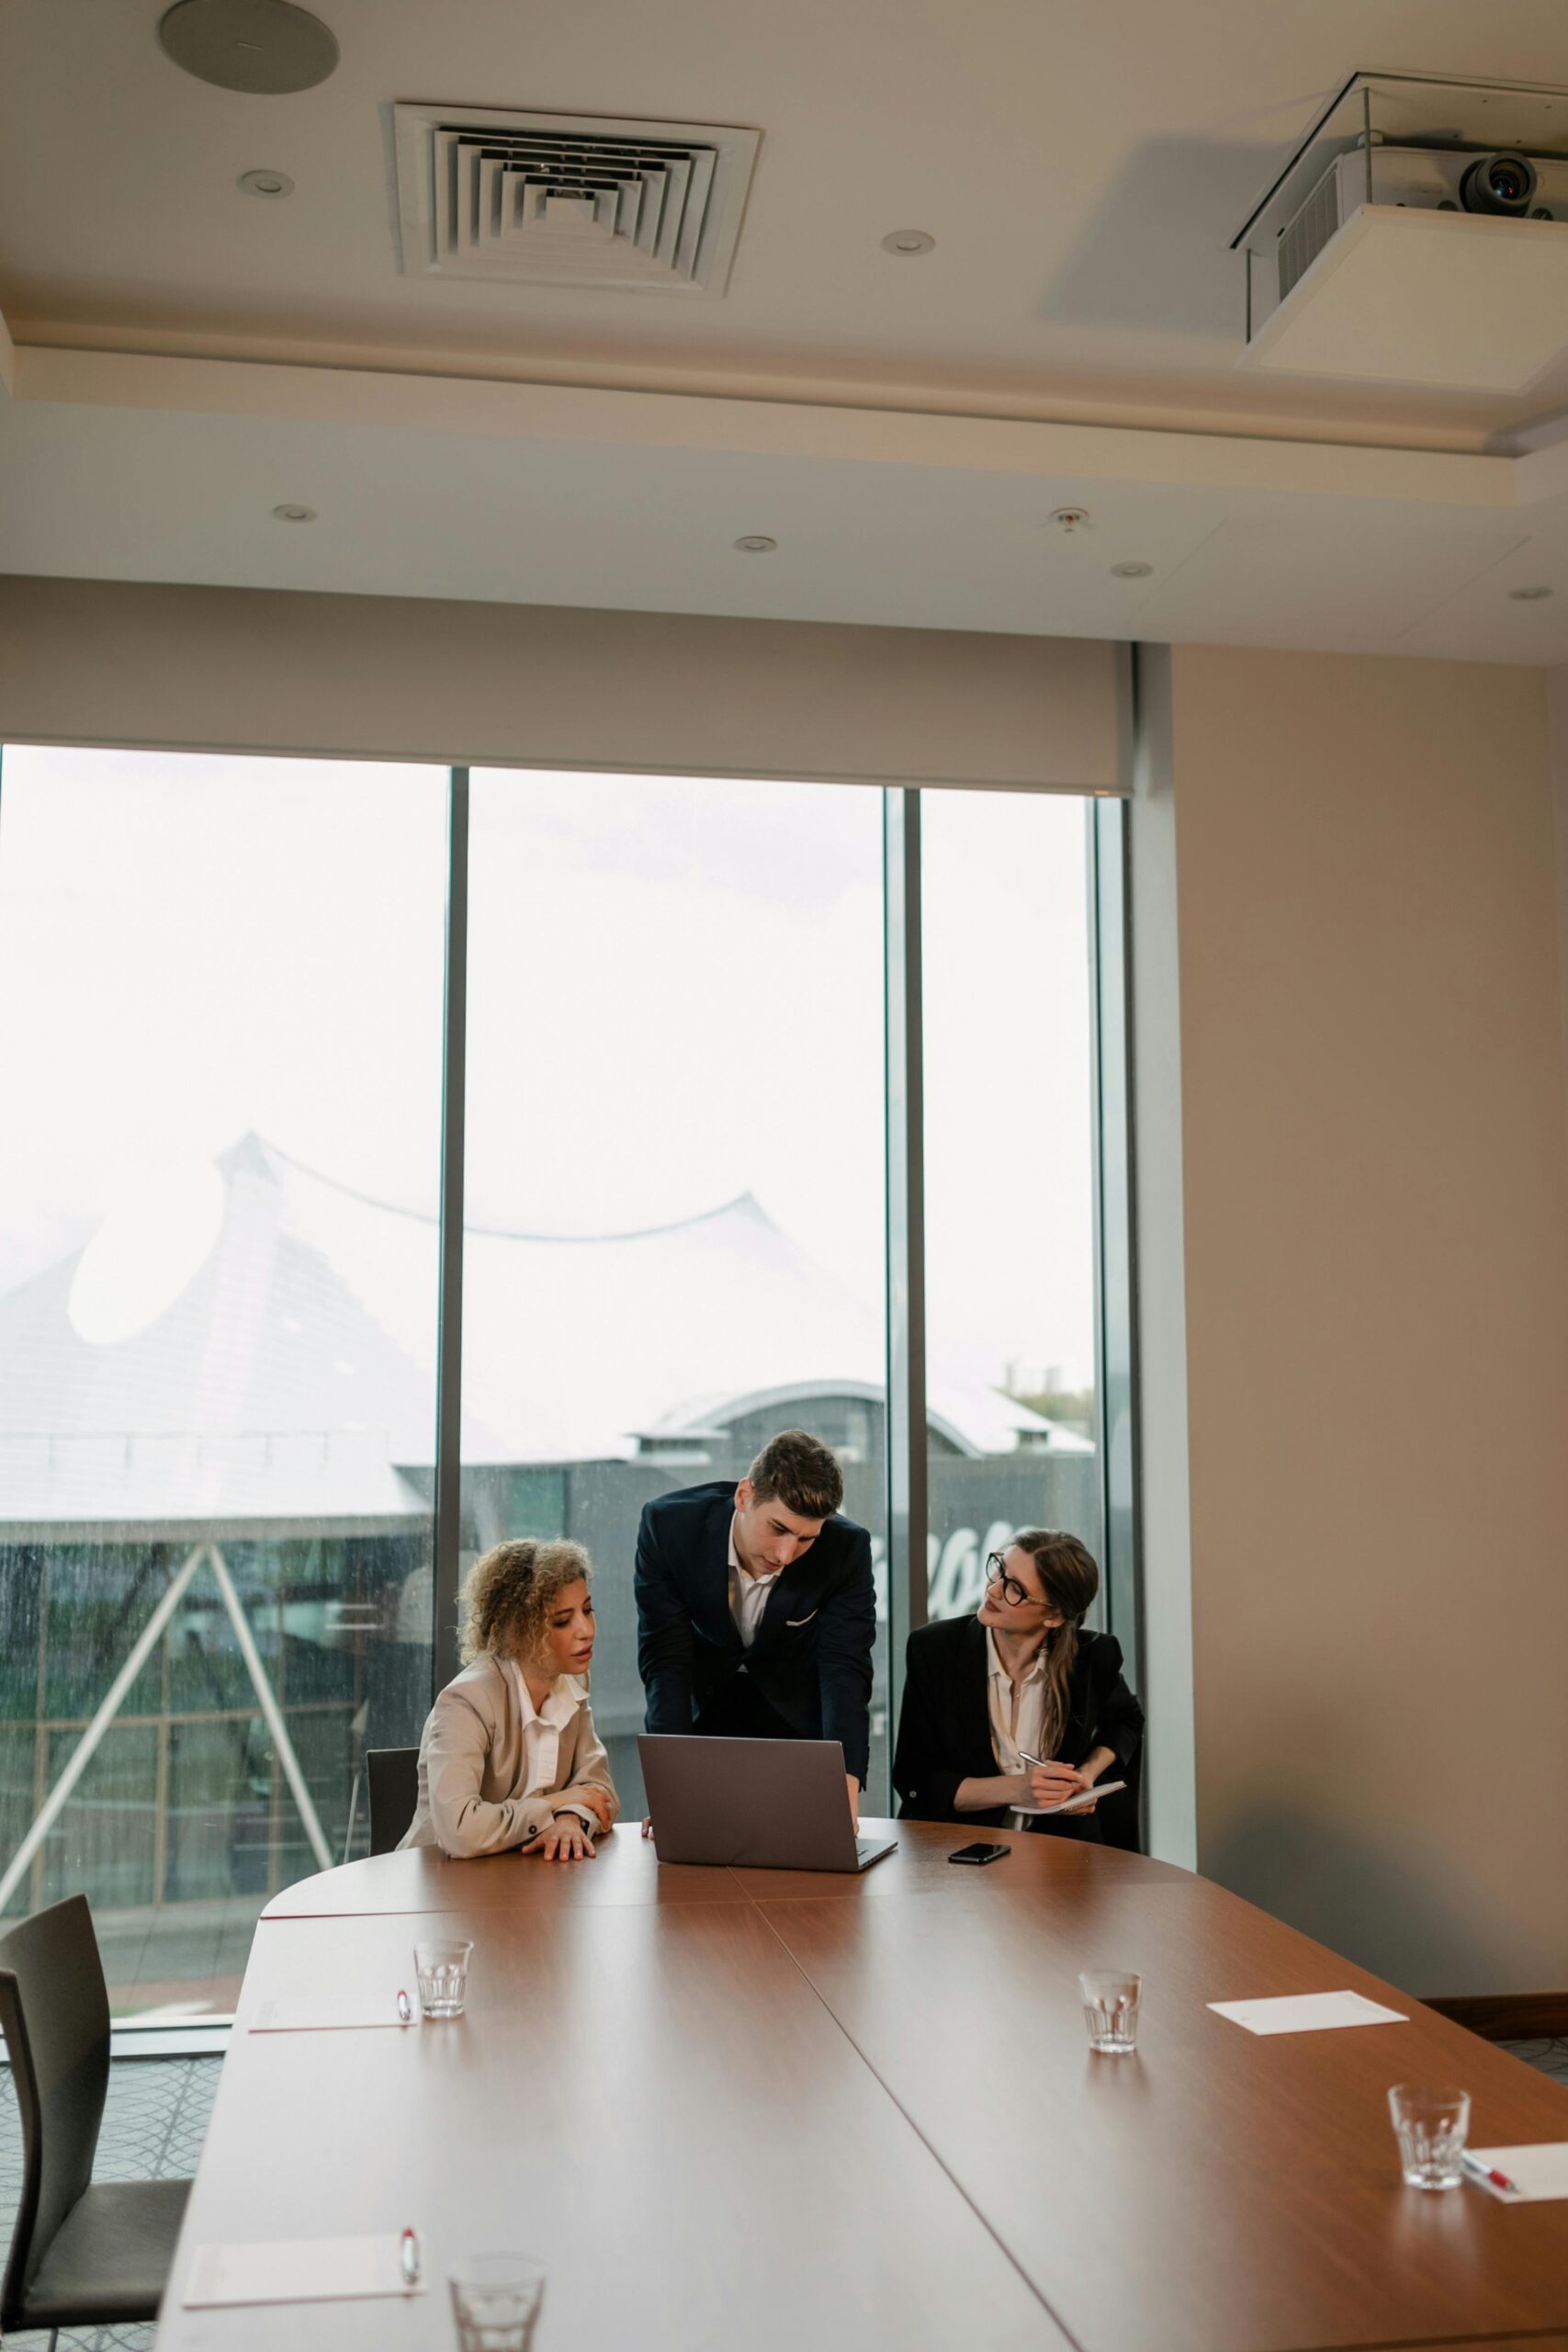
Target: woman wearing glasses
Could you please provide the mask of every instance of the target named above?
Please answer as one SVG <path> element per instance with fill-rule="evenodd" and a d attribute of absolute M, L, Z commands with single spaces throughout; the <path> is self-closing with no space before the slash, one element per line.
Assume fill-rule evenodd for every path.
<path fill-rule="evenodd" d="M 1125 1779 L 1142 1736 L 1144 1713 L 1122 1677 L 1121 1646 L 1111 1635 L 1085 1629 L 1082 1622 L 1099 1589 L 1099 1569 L 1088 1548 L 1068 1533 L 1026 1529 L 987 1561 L 986 1594 L 975 1617 L 936 1622 L 910 1634 L 893 1776 L 905 1817 L 1006 1826 L 1099 1842 L 1101 1833 L 1092 1803 L 1075 1813 L 1052 1815 L 1042 1811 L 1080 1795 L 1103 1778 Z"/>

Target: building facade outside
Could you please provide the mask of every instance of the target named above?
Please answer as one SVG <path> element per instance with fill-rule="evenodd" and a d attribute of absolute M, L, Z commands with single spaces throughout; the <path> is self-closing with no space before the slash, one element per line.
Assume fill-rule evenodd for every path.
<path fill-rule="evenodd" d="M 432 1692 L 435 1227 L 432 1219 L 356 1195 L 251 1135 L 189 1177 L 186 1214 L 111 1216 L 82 1250 L 0 1299 L 0 1905 L 11 1917 L 78 1890 L 92 1901 L 118 2008 L 143 2015 L 231 2008 L 255 1917 L 270 1895 L 301 1875 L 366 1850 L 365 1750 L 415 1743 Z M 463 1544 L 468 1558 L 504 1534 L 576 1537 L 595 1560 L 600 1636 L 592 1700 L 628 1810 L 641 1801 L 635 1742 L 643 1719 L 631 1585 L 637 1521 L 646 1500 L 678 1485 L 739 1476 L 766 1436 L 787 1425 L 812 1427 L 840 1454 L 848 1511 L 871 1528 L 879 1577 L 884 1557 L 883 1317 L 807 1259 L 748 1194 L 704 1216 L 637 1234 L 569 1238 L 475 1230 L 467 1238 Z M 1063 1524 L 1098 1541 L 1098 1463 L 1085 1437 L 935 1363 L 930 1384 L 930 1610 L 941 1616 L 975 1606 L 986 1554 L 1022 1523 Z M 885 1594 L 879 1593 L 872 1802 L 880 1803 L 889 1742 Z"/>

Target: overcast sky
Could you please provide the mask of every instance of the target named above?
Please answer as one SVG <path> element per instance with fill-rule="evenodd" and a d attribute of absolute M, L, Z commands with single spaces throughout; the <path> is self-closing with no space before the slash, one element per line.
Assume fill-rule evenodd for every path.
<path fill-rule="evenodd" d="M 445 772 L 390 765 L 7 749 L 0 807 L 0 1287 L 78 1247 L 123 1192 L 160 1167 L 208 1157 L 252 1127 L 306 1164 L 378 1197 L 432 1211 L 437 1202 L 446 805 Z M 864 788 L 477 771 L 471 839 L 468 1205 L 470 1221 L 540 1232 L 612 1232 L 683 1217 L 750 1190 L 794 1240 L 863 1296 L 880 1300 L 883 1279 L 881 795 Z M 929 1288 L 931 1351 L 953 1368 L 997 1383 L 1021 1360 L 1087 1382 L 1092 1371 L 1089 1031 L 1083 803 L 1027 795 L 924 794 Z"/>

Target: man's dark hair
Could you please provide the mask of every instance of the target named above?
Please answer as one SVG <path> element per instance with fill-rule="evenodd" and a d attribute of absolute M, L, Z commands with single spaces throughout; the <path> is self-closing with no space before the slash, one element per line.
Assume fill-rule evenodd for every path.
<path fill-rule="evenodd" d="M 753 1460 L 748 1474 L 757 1500 L 776 1499 L 797 1517 L 825 1521 L 840 1509 L 843 1497 L 842 1475 L 837 1459 L 829 1448 L 802 1430 L 788 1430 L 773 1436 Z"/>

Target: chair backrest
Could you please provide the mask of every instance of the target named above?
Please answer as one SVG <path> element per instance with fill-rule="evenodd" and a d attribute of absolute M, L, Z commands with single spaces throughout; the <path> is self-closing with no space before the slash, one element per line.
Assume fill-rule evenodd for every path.
<path fill-rule="evenodd" d="M 51 2243 L 90 2182 L 109 2078 L 110 2024 L 107 1995 L 88 1903 L 79 1894 L 17 1924 L 0 1937 L 0 2022 L 9 2054 L 23 2134 L 23 2183 L 11 2246 L 0 2289 L 0 2331 L 15 2327 L 24 2294 Z"/>
<path fill-rule="evenodd" d="M 366 1757 L 370 1823 L 369 1852 L 375 1856 L 394 1849 L 412 1824 L 418 1801 L 418 1747 L 367 1750 Z"/>

